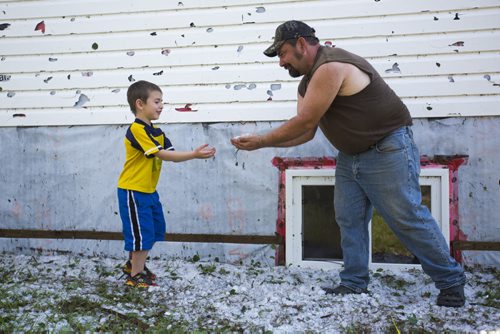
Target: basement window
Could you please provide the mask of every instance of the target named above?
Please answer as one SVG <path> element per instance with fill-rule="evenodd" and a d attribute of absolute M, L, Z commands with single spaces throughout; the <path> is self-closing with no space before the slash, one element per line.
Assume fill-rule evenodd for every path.
<path fill-rule="evenodd" d="M 285 174 L 286 182 L 285 204 L 286 220 L 286 232 L 285 236 L 286 250 L 285 260 L 287 265 L 325 269 L 338 268 L 342 265 L 342 250 L 340 244 L 340 230 L 335 221 L 334 203 L 335 179 L 335 168 L 327 169 L 287 169 Z M 414 267 L 419 265 L 417 260 L 399 241 L 375 210 L 369 227 L 370 235 L 370 269 L 386 268 L 384 269 Z M 429 207 L 431 213 L 438 223 L 448 244 L 450 239 L 449 218 L 449 171 L 445 168 L 421 168 L 420 180 L 423 204 Z"/>

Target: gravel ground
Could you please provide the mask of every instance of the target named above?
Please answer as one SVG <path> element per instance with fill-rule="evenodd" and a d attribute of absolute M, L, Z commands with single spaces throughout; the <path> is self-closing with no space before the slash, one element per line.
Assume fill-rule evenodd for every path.
<path fill-rule="evenodd" d="M 0 332 L 48 331 L 53 332 L 79 331 L 97 332 L 122 331 L 137 332 L 180 331 L 222 331 L 287 333 L 295 332 L 343 333 L 456 332 L 479 333 L 500 333 L 500 271 L 492 269 L 467 269 L 466 306 L 455 309 L 435 306 L 435 301 L 438 293 L 429 277 L 420 270 L 408 270 L 400 272 L 381 271 L 373 272 L 368 294 L 341 296 L 325 295 L 320 287 L 338 283 L 338 271 L 328 271 L 287 267 L 274 267 L 256 262 L 238 266 L 213 262 L 200 262 L 196 259 L 171 259 L 155 258 L 148 262 L 148 267 L 158 275 L 157 286 L 144 291 L 125 287 L 120 276 L 121 259 L 79 257 L 75 255 L 25 255 L 3 254 L 0 269 Z"/>

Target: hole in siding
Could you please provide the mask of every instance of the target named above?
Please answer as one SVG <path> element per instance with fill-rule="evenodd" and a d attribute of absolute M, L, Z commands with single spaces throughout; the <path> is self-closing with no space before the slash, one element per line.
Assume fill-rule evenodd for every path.
<path fill-rule="evenodd" d="M 0 81 L 7 82 L 5 81 L 10 81 L 11 77 L 11 75 L 4 74 L 0 74 Z"/>
<path fill-rule="evenodd" d="M 281 89 L 281 84 L 271 84 L 270 87 L 272 91 L 279 90 Z"/>
<path fill-rule="evenodd" d="M 40 32 L 45 33 L 45 25 L 44 21 L 42 21 L 37 24 L 36 25 L 34 30 L 37 31 L 42 31 Z"/>
<path fill-rule="evenodd" d="M 392 68 L 388 69 L 385 70 L 385 73 L 401 73 L 401 71 L 397 62 L 392 65 Z"/>
<path fill-rule="evenodd" d="M 73 107 L 80 108 L 82 108 L 84 105 L 85 104 L 89 102 L 91 100 L 84 94 L 80 94 L 78 101 L 76 102 L 75 103 Z"/>
<path fill-rule="evenodd" d="M 183 112 L 195 112 L 198 110 L 191 108 L 192 104 L 191 103 L 187 103 L 184 107 L 175 108 L 176 111 Z"/>

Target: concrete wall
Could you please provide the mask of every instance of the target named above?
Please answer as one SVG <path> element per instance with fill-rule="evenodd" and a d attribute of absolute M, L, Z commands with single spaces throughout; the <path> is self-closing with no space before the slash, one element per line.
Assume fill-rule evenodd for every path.
<path fill-rule="evenodd" d="M 3 228 L 17 228 L 120 231 L 121 225 L 117 211 L 116 182 L 124 160 L 123 137 L 127 126 L 78 126 L 62 127 L 0 128 L 0 154 L 4 157 L 0 171 L 0 220 Z M 238 152 L 229 144 L 229 138 L 240 133 L 266 131 L 279 125 L 279 122 L 251 122 L 242 124 L 231 123 L 162 125 L 178 150 L 191 149 L 202 142 L 217 146 L 218 153 L 214 159 L 192 161 L 181 163 L 165 163 L 158 189 L 164 204 L 169 233 L 215 233 L 272 235 L 276 229 L 278 190 L 278 170 L 270 163 L 273 157 L 335 156 L 336 152 L 319 132 L 312 142 L 298 147 L 286 149 L 265 149 L 253 152 Z M 459 168 L 459 204 L 460 228 L 470 241 L 498 241 L 500 227 L 497 210 L 500 205 L 500 173 L 498 167 L 500 156 L 497 146 L 500 141 L 500 118 L 480 117 L 474 118 L 419 119 L 414 124 L 415 137 L 422 154 L 431 155 L 465 154 L 469 156 L 468 164 Z M 162 254 L 173 254 L 185 256 L 198 253 L 204 257 L 217 257 L 231 262 L 258 255 L 269 260 L 275 253 L 269 246 L 254 246 L 210 244 L 187 244 L 169 243 L 156 250 Z M 119 242 L 40 240 L 18 240 L 0 239 L 1 249 L 12 250 L 18 247 L 66 250 L 87 253 L 121 254 L 123 245 Z M 500 265 L 499 252 L 468 252 L 463 253 L 467 264 Z"/>

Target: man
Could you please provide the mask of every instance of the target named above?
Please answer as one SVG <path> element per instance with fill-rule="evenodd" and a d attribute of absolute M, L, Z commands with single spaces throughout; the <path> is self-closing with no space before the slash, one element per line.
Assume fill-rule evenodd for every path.
<path fill-rule="evenodd" d="M 450 255 L 448 246 L 437 224 L 426 207 L 421 204 L 421 192 L 419 182 L 420 163 L 418 150 L 414 143 L 411 129 L 412 121 L 407 108 L 369 63 L 363 58 L 339 48 L 321 46 L 313 28 L 300 21 L 287 21 L 277 27 L 273 44 L 263 52 L 268 57 L 278 56 L 280 66 L 287 70 L 292 77 L 303 76 L 298 88 L 297 115 L 275 129 L 262 135 L 246 135 L 233 138 L 231 142 L 236 148 L 249 151 L 265 147 L 285 147 L 299 145 L 312 139 L 319 125 L 327 139 L 339 150 L 336 168 L 336 181 L 334 199 L 336 220 L 340 228 L 343 253 L 344 268 L 340 274 L 341 284 L 334 288 L 324 288 L 327 294 L 354 294 L 367 292 L 369 280 L 369 238 L 368 225 L 375 207 L 397 236 L 419 260 L 425 272 L 432 278 L 440 292 L 436 303 L 441 306 L 459 307 L 465 304 L 464 290 L 465 280 L 464 270 Z"/>

